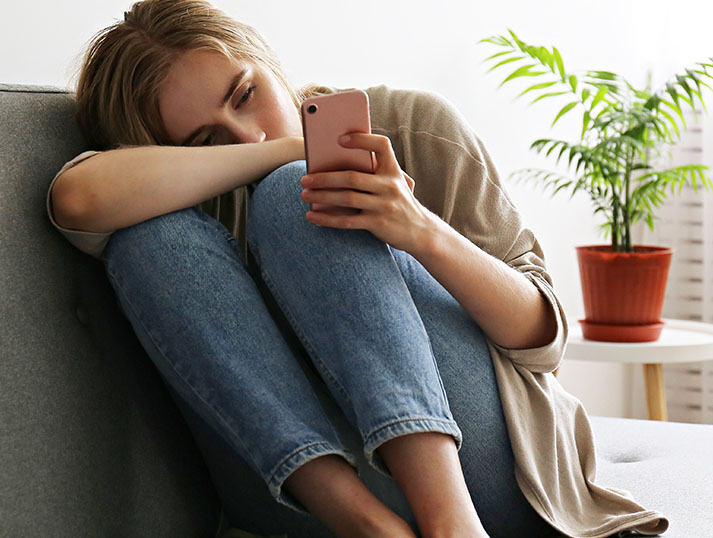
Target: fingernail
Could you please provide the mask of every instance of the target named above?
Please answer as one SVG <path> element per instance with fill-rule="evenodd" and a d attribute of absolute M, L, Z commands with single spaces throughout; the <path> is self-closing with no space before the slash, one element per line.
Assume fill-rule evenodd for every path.
<path fill-rule="evenodd" d="M 313 182 L 313 178 L 309 176 L 303 176 L 301 182 L 303 186 L 308 186 L 312 184 Z"/>

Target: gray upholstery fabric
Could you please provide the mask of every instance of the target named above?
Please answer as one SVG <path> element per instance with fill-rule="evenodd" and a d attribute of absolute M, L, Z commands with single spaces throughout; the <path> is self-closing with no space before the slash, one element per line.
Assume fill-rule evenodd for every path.
<path fill-rule="evenodd" d="M 597 476 L 601 485 L 624 489 L 632 493 L 637 501 L 649 509 L 659 510 L 669 518 L 670 528 L 662 535 L 666 538 L 713 538 L 713 511 L 710 506 L 713 501 L 713 426 L 709 425 L 674 423 L 665 423 L 643 420 L 592 417 L 598 463 Z"/>
<path fill-rule="evenodd" d="M 86 148 L 74 121 L 72 97 L 58 89 L 0 85 L 0 352 L 0 537 L 213 537 L 218 526 L 219 504 L 204 462 L 165 386 L 121 315 L 100 263 L 72 248 L 51 226 L 45 214 L 45 196 L 50 180 L 65 162 Z"/>

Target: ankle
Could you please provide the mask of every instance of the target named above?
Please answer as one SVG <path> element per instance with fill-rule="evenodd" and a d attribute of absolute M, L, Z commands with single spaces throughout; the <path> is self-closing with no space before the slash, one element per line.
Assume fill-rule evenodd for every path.
<path fill-rule="evenodd" d="M 414 534 L 405 522 L 370 492 L 358 477 L 354 469 L 341 457 L 334 455 L 327 455 L 312 460 L 296 470 L 285 482 L 285 489 L 293 495 L 313 514 L 337 535 L 343 538 L 415 538 Z"/>
<path fill-rule="evenodd" d="M 433 521 L 422 526 L 426 528 L 420 528 L 423 538 L 490 538 L 477 516 L 473 517 L 463 517 L 462 513 L 459 515 L 454 514 L 450 517 L 444 518 L 440 521 L 436 522 Z"/>
<path fill-rule="evenodd" d="M 358 536 L 365 538 L 415 538 L 414 532 L 404 520 L 389 510 L 389 514 L 379 515 L 372 512 L 368 514 L 363 514 L 364 516 L 360 522 Z"/>
<path fill-rule="evenodd" d="M 479 530 L 475 529 L 455 529 L 448 531 L 441 531 L 433 533 L 422 533 L 422 538 L 490 538 L 486 531 L 481 527 Z"/>

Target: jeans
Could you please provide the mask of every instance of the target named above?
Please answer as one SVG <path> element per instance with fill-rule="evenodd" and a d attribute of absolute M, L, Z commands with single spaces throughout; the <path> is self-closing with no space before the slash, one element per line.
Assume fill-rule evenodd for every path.
<path fill-rule="evenodd" d="M 308 206 L 300 199 L 303 160 L 276 169 L 258 184 L 252 197 L 246 236 L 260 271 L 248 273 L 234 238 L 220 223 L 194 207 L 172 213 L 114 232 L 104 255 L 107 274 L 126 317 L 169 388 L 199 444 L 232 524 L 255 533 L 311 537 L 330 535 L 282 486 L 286 478 L 304 463 L 327 454 L 337 454 L 357 469 L 362 479 L 377 496 L 416 529 L 415 519 L 404 497 L 375 450 L 394 437 L 421 432 L 438 432 L 452 436 L 456 443 L 468 487 L 480 517 L 491 536 L 538 536 L 550 527 L 528 505 L 515 481 L 513 459 L 490 355 L 480 328 L 447 291 L 410 255 L 386 245 L 369 232 L 318 227 L 304 219 Z"/>

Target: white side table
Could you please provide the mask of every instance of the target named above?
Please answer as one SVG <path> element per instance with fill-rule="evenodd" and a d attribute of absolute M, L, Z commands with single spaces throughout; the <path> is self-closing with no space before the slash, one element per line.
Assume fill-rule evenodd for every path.
<path fill-rule="evenodd" d="M 662 363 L 689 362 L 713 360 L 713 324 L 682 320 L 666 319 L 660 338 L 654 342 L 636 343 L 600 342 L 583 339 L 580 324 L 576 319 L 569 319 L 569 338 L 564 360 L 580 360 L 642 364 L 647 401 L 648 419 L 653 420 L 667 420 L 667 411 L 665 398 Z"/>

